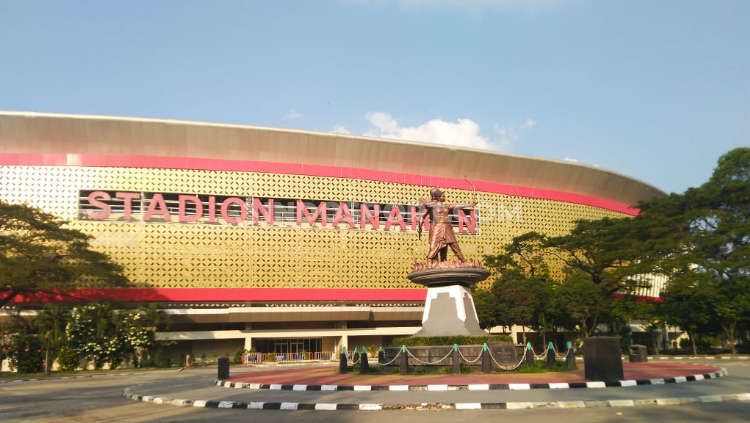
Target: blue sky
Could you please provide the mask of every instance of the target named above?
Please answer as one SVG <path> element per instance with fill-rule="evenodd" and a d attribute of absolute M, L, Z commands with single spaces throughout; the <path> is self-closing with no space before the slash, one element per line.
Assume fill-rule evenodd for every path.
<path fill-rule="evenodd" d="M 33 2 L 0 0 L 0 110 L 117 115 L 197 120 L 373 135 L 463 145 L 547 158 L 575 160 L 633 176 L 666 191 L 678 192 L 706 181 L 719 156 L 735 146 L 750 146 L 750 1 L 465 0 L 251 1 L 240 2 L 140 1 Z"/>

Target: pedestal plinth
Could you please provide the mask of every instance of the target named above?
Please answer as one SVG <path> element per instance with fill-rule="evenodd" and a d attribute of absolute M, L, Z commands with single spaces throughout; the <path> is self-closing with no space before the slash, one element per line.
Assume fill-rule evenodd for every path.
<path fill-rule="evenodd" d="M 428 288 L 422 320 L 422 329 L 413 336 L 420 337 L 455 336 L 486 336 L 487 334 L 479 325 L 478 319 L 470 288 L 476 283 L 487 278 L 488 274 L 487 270 L 479 266 L 474 265 L 460 267 L 440 264 L 434 267 L 423 267 L 408 274 L 408 278 L 413 282 L 421 284 Z"/>

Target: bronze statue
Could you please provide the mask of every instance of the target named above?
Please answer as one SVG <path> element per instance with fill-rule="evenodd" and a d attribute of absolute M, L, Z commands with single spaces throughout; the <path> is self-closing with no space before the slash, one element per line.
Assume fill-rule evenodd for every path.
<path fill-rule="evenodd" d="M 422 226 L 429 216 L 431 217 L 428 243 L 429 249 L 427 256 L 428 262 L 433 263 L 442 262 L 446 261 L 448 247 L 450 247 L 459 261 L 463 263 L 465 259 L 456 240 L 450 218 L 450 212 L 455 208 L 473 208 L 476 204 L 469 205 L 453 204 L 446 204 L 444 193 L 436 187 L 430 190 L 431 200 L 428 202 L 423 200 L 419 203 L 427 208 L 419 221 L 420 235 Z"/>

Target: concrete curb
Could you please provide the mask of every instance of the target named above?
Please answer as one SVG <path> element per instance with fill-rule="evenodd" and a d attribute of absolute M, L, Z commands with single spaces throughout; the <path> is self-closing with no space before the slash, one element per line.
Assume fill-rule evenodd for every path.
<path fill-rule="evenodd" d="M 457 385 L 436 384 L 432 385 L 317 385 L 295 384 L 265 384 L 217 380 L 215 385 L 226 388 L 283 391 L 350 391 L 357 392 L 380 391 L 447 391 L 464 390 L 473 391 L 506 390 L 555 389 L 596 389 L 612 387 L 629 387 L 689 382 L 716 378 L 727 375 L 727 370 L 723 368 L 715 372 L 665 378 L 642 379 L 634 380 L 602 381 L 546 383 L 479 384 Z"/>
<path fill-rule="evenodd" d="M 267 410 L 305 410 L 328 411 L 351 410 L 362 411 L 405 410 L 468 410 L 501 409 L 513 410 L 547 408 L 588 408 L 619 407 L 664 406 L 697 403 L 737 401 L 750 401 L 750 392 L 746 393 L 702 396 L 629 400 L 625 399 L 585 401 L 517 402 L 478 403 L 471 402 L 457 403 L 308 403 L 286 402 L 247 402 L 212 400 L 175 399 L 155 396 L 145 396 L 133 393 L 128 387 L 123 394 L 125 398 L 136 401 L 165 405 L 202 408 L 250 409 Z"/>

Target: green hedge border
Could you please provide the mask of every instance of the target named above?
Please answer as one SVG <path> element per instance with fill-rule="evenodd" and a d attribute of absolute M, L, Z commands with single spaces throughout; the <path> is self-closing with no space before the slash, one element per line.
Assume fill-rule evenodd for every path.
<path fill-rule="evenodd" d="M 434 337 L 403 337 L 395 338 L 390 342 L 390 346 L 399 346 L 403 345 L 410 346 L 451 346 L 455 344 L 462 345 L 481 345 L 486 342 L 489 344 L 499 342 L 512 343 L 512 338 L 508 335 L 493 335 L 489 336 L 456 336 Z"/>

